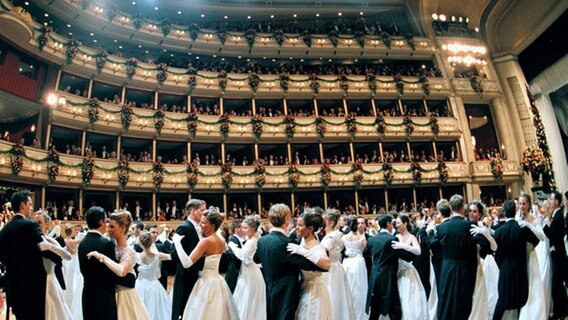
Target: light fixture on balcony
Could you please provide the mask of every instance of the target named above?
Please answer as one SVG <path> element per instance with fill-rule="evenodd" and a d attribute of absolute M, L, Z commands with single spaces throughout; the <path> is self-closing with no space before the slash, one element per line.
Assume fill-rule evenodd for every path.
<path fill-rule="evenodd" d="M 327 85 L 329 89 L 329 91 L 332 91 L 335 85 L 334 83 L 327 83 Z"/>
<path fill-rule="evenodd" d="M 204 37 L 206 42 L 208 42 L 212 40 L 214 36 L 213 34 L 205 34 Z"/>
<path fill-rule="evenodd" d="M 73 118 L 75 118 L 80 115 L 81 115 L 82 111 L 83 110 L 79 107 L 75 106 L 72 108 Z"/>
<path fill-rule="evenodd" d="M 55 41 L 53 44 L 53 53 L 59 52 L 62 51 L 63 47 L 63 43 Z"/>
<path fill-rule="evenodd" d="M 103 173 L 102 176 L 103 183 L 105 183 L 106 184 L 112 177 L 111 173 Z"/>
<path fill-rule="evenodd" d="M 144 71 L 143 74 L 144 80 L 147 80 L 150 76 L 151 78 L 152 74 L 151 71 Z"/>
<path fill-rule="evenodd" d="M 142 130 L 143 129 L 148 125 L 148 120 L 145 120 L 139 119 L 139 124 Z"/>
<path fill-rule="evenodd" d="M 305 86 L 305 82 L 301 81 L 303 82 L 299 82 L 298 85 L 300 92 L 302 91 Z"/>
<path fill-rule="evenodd" d="M 275 84 L 274 82 L 269 82 L 268 81 L 267 86 L 270 92 L 273 88 L 274 88 Z"/>
<path fill-rule="evenodd" d="M 147 28 L 151 34 L 154 31 L 156 31 L 157 27 L 156 25 L 150 24 L 147 27 Z"/>
<path fill-rule="evenodd" d="M 114 74 L 115 72 L 116 74 L 116 72 L 121 70 L 121 65 L 119 64 L 113 63 L 111 67 L 111 68 Z"/>
<path fill-rule="evenodd" d="M 353 40 L 351 39 L 347 39 L 346 38 L 345 43 L 349 48 L 353 43 Z"/>
<path fill-rule="evenodd" d="M 419 44 L 421 48 L 426 48 L 428 44 L 426 43 L 428 42 L 423 41 L 422 40 Z"/>
<path fill-rule="evenodd" d="M 234 43 L 236 44 L 234 45 L 238 45 L 239 42 L 242 38 L 239 36 L 233 36 L 233 38 L 232 38 Z"/>
<path fill-rule="evenodd" d="M 173 79 L 176 85 L 179 84 L 180 80 L 181 82 L 181 77 L 176 75 L 173 77 Z"/>
<path fill-rule="evenodd" d="M 123 25 L 130 22 L 129 18 L 125 16 L 121 16 L 123 17 L 120 17 L 119 22 Z"/>
<path fill-rule="evenodd" d="M 92 59 L 92 57 L 86 54 L 83 54 L 82 58 L 81 59 L 83 65 L 84 65 L 88 62 L 90 63 Z"/>
<path fill-rule="evenodd" d="M 178 38 L 182 37 L 185 33 L 185 31 L 183 30 L 176 30 L 176 32 L 175 33 Z"/>
<path fill-rule="evenodd" d="M 108 126 L 112 121 L 113 123 L 115 120 L 115 116 L 113 115 L 106 114 L 105 116 L 105 120 Z"/>
<path fill-rule="evenodd" d="M 378 40 L 371 40 L 370 42 L 373 47 L 374 45 L 375 49 L 380 43 L 380 41 Z"/>
<path fill-rule="evenodd" d="M 95 15 L 102 14 L 104 11 L 104 9 L 100 7 L 95 7 L 94 11 L 95 13 Z"/>
<path fill-rule="evenodd" d="M 31 167 L 32 172 L 32 176 L 36 176 L 41 170 L 41 165 L 39 164 L 32 164 Z"/>
<path fill-rule="evenodd" d="M 317 38 L 316 43 L 322 47 L 325 45 L 326 41 L 326 39 L 318 39 Z"/>
<path fill-rule="evenodd" d="M 206 87 L 208 88 L 213 85 L 213 80 L 209 79 L 206 79 L 205 82 Z"/>
<path fill-rule="evenodd" d="M 289 41 L 294 47 L 298 42 L 298 39 L 296 38 L 290 38 Z"/>
<path fill-rule="evenodd" d="M 267 45 L 270 41 L 270 39 L 268 38 L 262 38 L 261 41 L 264 45 Z"/>

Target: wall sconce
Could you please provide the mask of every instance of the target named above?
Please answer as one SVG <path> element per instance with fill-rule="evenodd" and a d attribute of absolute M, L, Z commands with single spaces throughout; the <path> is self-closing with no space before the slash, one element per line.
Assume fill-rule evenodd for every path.
<path fill-rule="evenodd" d="M 175 33 L 178 38 L 182 37 L 185 33 L 185 31 L 183 30 L 176 30 L 176 32 Z"/>
<path fill-rule="evenodd" d="M 111 123 L 109 122 L 113 122 L 115 121 L 115 117 L 116 116 L 112 115 L 107 114 L 106 116 L 105 114 L 105 119 L 108 126 Z"/>
<path fill-rule="evenodd" d="M 270 39 L 268 38 L 262 38 L 261 41 L 264 45 L 267 45 L 270 41 Z"/>
<path fill-rule="evenodd" d="M 123 16 L 119 18 L 119 22 L 123 25 L 127 23 L 129 23 L 129 21 L 130 21 L 128 17 L 124 16 Z"/>
<path fill-rule="evenodd" d="M 207 87 L 208 88 L 213 85 L 213 80 L 210 79 L 206 79 L 205 82 L 205 84 Z"/>
<path fill-rule="evenodd" d="M 303 127 L 302 129 L 303 133 L 307 136 L 309 132 L 309 128 L 307 127 Z"/>
<path fill-rule="evenodd" d="M 426 48 L 427 46 L 427 42 L 422 41 L 422 42 L 419 43 L 420 47 L 422 48 Z"/>
<path fill-rule="evenodd" d="M 277 128 L 273 127 L 271 127 L 270 129 L 270 133 L 271 132 L 274 137 L 277 131 L 278 131 Z"/>
<path fill-rule="evenodd" d="M 274 82 L 269 82 L 268 84 L 267 82 L 267 86 L 269 90 L 270 92 L 275 85 Z"/>
<path fill-rule="evenodd" d="M 32 172 L 32 176 L 36 176 L 36 174 L 38 174 L 41 170 L 41 165 L 39 164 L 35 165 L 37 164 L 32 164 L 31 168 Z"/>
<path fill-rule="evenodd" d="M 373 47 L 374 45 L 375 49 L 380 43 L 380 41 L 378 40 L 371 40 L 371 42 L 370 42 Z"/>
<path fill-rule="evenodd" d="M 182 126 L 180 122 L 173 122 L 172 125 L 174 132 L 176 132 L 181 129 Z"/>
<path fill-rule="evenodd" d="M 361 91 L 363 87 L 363 83 L 356 83 L 355 85 L 356 89 L 359 89 L 357 90 Z"/>
<path fill-rule="evenodd" d="M 410 89 L 414 92 L 415 92 L 417 88 L 417 84 L 410 84 Z"/>
<path fill-rule="evenodd" d="M 387 92 L 389 91 L 391 84 L 389 83 L 384 83 L 383 86 Z"/>
<path fill-rule="evenodd" d="M 211 41 L 213 38 L 213 34 L 205 34 L 204 37 L 206 41 L 207 42 Z"/>
<path fill-rule="evenodd" d="M 143 128 L 144 130 L 144 127 L 148 125 L 148 120 L 145 120 L 139 119 L 139 124 L 142 130 Z"/>
<path fill-rule="evenodd" d="M 404 45 L 404 41 L 400 40 L 396 40 L 395 42 L 395 46 L 399 47 L 400 48 Z"/>
<path fill-rule="evenodd" d="M 244 136 L 244 134 L 247 130 L 245 126 L 239 126 L 239 131 L 242 137 L 243 134 Z"/>
<path fill-rule="evenodd" d="M 68 181 L 70 181 L 77 176 L 77 174 L 76 170 L 67 170 Z"/>
<path fill-rule="evenodd" d="M 239 36 L 233 36 L 233 40 L 235 43 L 235 45 L 238 45 L 238 43 L 241 39 L 241 37 Z"/>
<path fill-rule="evenodd" d="M 330 93 L 332 91 L 335 85 L 334 83 L 327 83 L 327 85 L 329 89 Z"/>
<path fill-rule="evenodd" d="M 148 31 L 151 33 L 157 29 L 157 26 L 155 25 L 149 24 L 147 27 Z"/>
<path fill-rule="evenodd" d="M 103 173 L 102 177 L 103 183 L 105 183 L 106 184 L 109 180 L 110 182 L 110 180 L 112 176 L 110 173 Z"/>
<path fill-rule="evenodd" d="M 302 91 L 305 85 L 305 82 L 299 82 L 298 85 L 300 92 Z"/>
<path fill-rule="evenodd" d="M 104 11 L 104 9 L 100 7 L 95 7 L 94 11 L 95 13 L 95 15 L 102 14 Z"/>
<path fill-rule="evenodd" d="M 326 39 L 318 39 L 317 38 L 316 43 L 322 47 L 325 45 L 326 41 Z"/>
<path fill-rule="evenodd" d="M 176 76 L 173 77 L 173 79 L 176 85 L 181 81 L 181 77 L 176 75 Z"/>
<path fill-rule="evenodd" d="M 207 125 L 206 128 L 207 134 L 209 135 L 212 131 L 212 127 L 211 125 Z"/>
<path fill-rule="evenodd" d="M 144 71 L 143 74 L 144 79 L 146 80 L 153 75 L 152 74 L 150 71 Z"/>
<path fill-rule="evenodd" d="M 111 68 L 114 74 L 115 72 L 116 74 L 116 72 L 121 70 L 121 66 L 119 64 L 113 63 L 111 67 Z"/>
<path fill-rule="evenodd" d="M 298 39 L 296 38 L 292 38 L 288 40 L 290 41 L 289 42 L 294 46 L 298 43 Z"/>
<path fill-rule="evenodd" d="M 346 38 L 345 43 L 349 48 L 353 43 L 353 40 L 351 39 L 347 39 Z"/>
<path fill-rule="evenodd" d="M 0 165 L 5 165 L 6 161 L 7 160 L 3 157 L 1 157 L 0 160 Z"/>
<path fill-rule="evenodd" d="M 244 82 L 245 81 L 238 81 L 237 84 L 239 90 L 241 90 L 242 86 L 243 88 Z"/>
<path fill-rule="evenodd" d="M 434 87 L 437 91 L 438 89 L 438 93 L 442 88 L 442 85 L 440 84 L 436 84 L 435 86 L 434 84 Z"/>
<path fill-rule="evenodd" d="M 74 106 L 72 110 L 73 116 L 73 118 L 75 118 L 80 115 L 82 114 L 82 109 L 80 107 Z"/>
<path fill-rule="evenodd" d="M 92 59 L 92 57 L 85 54 L 81 57 L 83 58 L 81 59 L 84 66 L 88 61 L 89 63 Z"/>
<path fill-rule="evenodd" d="M 53 47 L 53 53 L 55 53 L 61 51 L 62 51 L 63 47 L 63 43 L 58 42 L 54 42 Z"/>

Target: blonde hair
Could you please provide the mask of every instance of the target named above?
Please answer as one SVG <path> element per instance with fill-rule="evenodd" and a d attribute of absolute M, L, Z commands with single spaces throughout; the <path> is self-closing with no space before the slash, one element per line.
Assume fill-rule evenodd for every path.
<path fill-rule="evenodd" d="M 129 228 L 132 223 L 132 219 L 130 211 L 122 210 L 120 211 L 114 211 L 116 212 L 110 214 L 110 219 L 116 222 L 119 226 L 124 227 L 125 227 L 125 232 L 124 230 L 125 235 L 128 232 Z"/>
<path fill-rule="evenodd" d="M 270 208 L 269 213 L 269 220 L 271 224 L 275 227 L 281 227 L 286 222 L 286 218 L 291 216 L 291 212 L 289 207 L 286 204 L 280 203 L 276 204 L 275 204 Z"/>

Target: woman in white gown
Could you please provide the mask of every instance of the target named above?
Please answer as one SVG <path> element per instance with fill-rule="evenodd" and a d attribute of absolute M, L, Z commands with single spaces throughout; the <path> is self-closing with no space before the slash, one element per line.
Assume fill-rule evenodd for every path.
<path fill-rule="evenodd" d="M 326 250 L 331 261 L 331 265 L 327 273 L 324 273 L 323 278 L 327 285 L 332 306 L 332 320 L 355 319 L 351 293 L 347 280 L 347 277 L 340 261 L 341 253 L 344 247 L 342 239 L 343 233 L 337 230 L 337 225 L 340 214 L 336 209 L 329 209 L 324 212 L 323 216 L 325 224 L 325 236 L 320 243 Z"/>
<path fill-rule="evenodd" d="M 539 265 L 540 272 L 543 285 L 545 314 L 549 315 L 552 309 L 551 289 L 552 283 L 551 273 L 552 275 L 550 256 L 550 242 L 547 236 L 539 243 L 535 249 Z M 537 204 L 534 210 L 537 214 L 537 218 L 534 223 L 540 228 L 543 228 L 545 222 L 546 212 L 549 210 L 548 199 L 541 204 L 540 210 Z"/>
<path fill-rule="evenodd" d="M 173 238 L 174 245 L 180 261 L 184 268 L 188 268 L 205 255 L 205 261 L 203 269 L 188 299 L 183 315 L 184 320 L 204 319 L 227 320 L 239 320 L 238 312 L 234 301 L 226 281 L 219 274 L 218 269 L 222 254 L 225 250 L 227 246 L 225 240 L 218 236 L 216 231 L 218 230 L 224 218 L 220 213 L 218 209 L 211 207 L 203 213 L 200 225 L 201 231 L 205 236 L 192 251 L 189 256 L 183 249 L 181 242 L 182 236 L 175 234 Z"/>
<path fill-rule="evenodd" d="M 138 276 L 135 287 L 152 320 L 171 320 L 172 302 L 165 289 L 158 280 L 161 274 L 161 262 L 171 260 L 171 256 L 168 254 L 157 252 L 152 236 L 149 232 L 143 232 L 139 237 L 139 242 L 143 249 L 143 252 L 137 255 L 138 259 Z"/>
<path fill-rule="evenodd" d="M 258 237 L 257 233 L 260 222 L 260 218 L 251 216 L 244 219 L 240 227 L 248 238 L 241 249 L 233 242 L 229 242 L 229 246 L 236 257 L 242 261 L 236 286 L 233 295 L 240 320 L 266 320 L 266 288 L 262 273 L 259 266 L 252 260 L 257 248 Z"/>
<path fill-rule="evenodd" d="M 528 299 L 525 305 L 520 309 L 519 320 L 544 320 L 548 319 L 548 315 L 546 306 L 547 302 L 545 296 L 542 278 L 540 272 L 540 267 L 535 247 L 531 244 L 527 242 L 527 263 L 529 286 L 529 292 Z M 527 193 L 521 192 L 519 199 L 519 225 L 522 227 L 528 227 L 541 242 L 546 238 L 541 226 L 537 222 L 535 217 L 531 213 L 531 198 Z"/>
<path fill-rule="evenodd" d="M 295 318 L 302 320 L 331 320 L 331 310 L 332 308 L 328 290 L 320 272 L 316 271 L 309 271 L 301 270 L 304 280 L 302 286 L 298 308 L 296 312 Z M 288 244 L 288 250 L 293 254 L 299 254 L 304 256 L 324 270 L 328 270 L 330 266 L 330 260 L 325 251 L 315 236 L 315 232 L 319 230 L 323 225 L 323 219 L 320 212 L 319 214 L 311 210 L 303 213 L 298 219 L 296 232 L 298 236 L 302 238 L 302 243 L 300 246 L 292 243 Z"/>
<path fill-rule="evenodd" d="M 399 259 L 398 266 L 398 272 L 397 283 L 401 306 L 403 320 L 429 320 L 429 313 L 426 293 L 417 271 L 412 263 Z M 410 220 L 407 215 L 400 215 L 396 220 L 396 226 L 398 233 L 396 236 L 400 241 L 392 243 L 393 249 L 403 249 L 410 252 L 416 256 L 420 255 L 421 251 L 419 243 L 416 237 L 409 232 Z"/>
<path fill-rule="evenodd" d="M 65 302 L 63 291 L 55 275 L 55 262 L 47 258 L 43 258 L 43 264 L 47 274 L 46 279 L 45 319 L 54 319 L 69 320 L 73 319 L 71 312 Z M 34 219 L 39 225 L 43 235 L 44 241 L 39 245 L 48 247 L 50 251 L 56 254 L 61 258 L 66 260 L 70 260 L 71 256 L 68 251 L 61 247 L 57 241 L 47 235 L 47 229 L 51 220 L 47 212 L 39 211 L 34 214 Z"/>
<path fill-rule="evenodd" d="M 368 286 L 367 270 L 363 253 L 367 243 L 364 235 L 359 234 L 357 231 L 358 223 L 356 217 L 350 217 L 348 221 L 348 226 L 351 232 L 343 236 L 342 239 L 345 249 L 345 257 L 342 264 L 344 270 L 346 274 L 347 281 L 351 294 L 355 319 L 360 320 L 366 320 L 370 316 L 365 312 Z"/>
<path fill-rule="evenodd" d="M 87 254 L 89 258 L 95 258 L 105 265 L 112 271 L 120 277 L 125 277 L 128 273 L 135 274 L 134 269 L 136 262 L 136 253 L 132 247 L 127 245 L 126 234 L 132 222 L 131 214 L 127 211 L 118 211 L 110 215 L 110 220 L 108 229 L 110 236 L 116 240 L 116 255 L 119 263 L 113 261 L 109 258 L 98 252 L 94 251 Z M 128 320 L 132 319 L 143 320 L 151 320 L 150 315 L 141 300 L 136 289 L 117 285 L 116 292 L 116 299 L 118 320 Z"/>
<path fill-rule="evenodd" d="M 66 302 L 75 320 L 83 320 L 82 309 L 82 301 L 81 301 L 83 285 L 83 277 L 80 271 L 77 250 L 78 245 L 84 236 L 84 234 L 77 234 L 73 240 L 72 235 L 73 229 L 69 224 L 65 229 L 66 239 L 66 244 L 65 248 L 71 255 L 71 260 L 64 260 L 63 263 L 64 276 L 66 287 L 64 294 Z"/>

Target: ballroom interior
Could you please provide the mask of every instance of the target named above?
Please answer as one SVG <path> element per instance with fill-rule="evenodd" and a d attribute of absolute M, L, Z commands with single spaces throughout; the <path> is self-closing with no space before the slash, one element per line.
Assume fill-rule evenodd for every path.
<path fill-rule="evenodd" d="M 565 33 L 568 29 L 567 0 L 532 1 L 461 0 L 297 1 L 193 0 L 145 0 L 123 1 L 89 0 L 0 0 L 0 197 L 4 205 L 15 190 L 31 190 L 34 195 L 34 207 L 59 211 L 63 220 L 81 220 L 83 211 L 95 204 L 109 210 L 140 207 L 140 220 L 183 219 L 181 215 L 168 216 L 168 207 L 182 208 L 188 199 L 198 198 L 234 217 L 256 213 L 265 216 L 272 203 L 286 203 L 297 213 L 305 206 L 335 207 L 346 213 L 368 215 L 433 207 L 438 199 L 461 193 L 467 201 L 480 198 L 488 207 L 500 206 L 505 200 L 516 198 L 522 190 L 534 193 L 537 199 L 551 190 L 568 191 L 568 63 Z"/>

